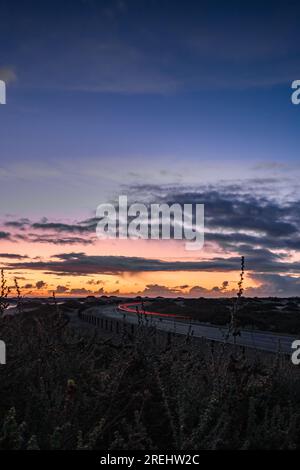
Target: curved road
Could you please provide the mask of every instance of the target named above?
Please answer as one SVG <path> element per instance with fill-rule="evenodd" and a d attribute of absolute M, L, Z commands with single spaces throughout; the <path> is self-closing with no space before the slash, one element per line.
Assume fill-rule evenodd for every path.
<path fill-rule="evenodd" d="M 226 328 L 191 321 L 183 317 L 179 317 L 174 314 L 159 314 L 156 312 L 145 311 L 145 315 L 149 316 L 149 320 L 153 326 L 155 325 L 157 329 L 183 335 L 187 335 L 189 332 L 195 337 L 201 337 L 220 342 L 234 343 L 234 337 L 226 338 L 227 332 Z M 291 354 L 293 351 L 291 347 L 292 342 L 298 338 L 282 334 L 274 334 L 269 332 L 242 330 L 241 335 L 236 338 L 236 344 L 256 349 L 275 353 L 279 351 L 286 354 Z M 126 322 L 136 324 L 138 323 L 136 307 L 142 305 L 135 303 L 130 303 L 126 304 L 122 304 L 117 307 L 113 306 L 95 307 L 94 312 L 101 314 L 107 317 L 121 320 L 125 317 Z"/>

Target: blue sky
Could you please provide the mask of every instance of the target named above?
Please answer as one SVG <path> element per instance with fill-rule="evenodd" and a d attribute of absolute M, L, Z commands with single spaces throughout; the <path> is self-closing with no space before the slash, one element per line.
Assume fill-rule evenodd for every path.
<path fill-rule="evenodd" d="M 270 2 L 245 4 L 217 2 L 123 1 L 75 1 L 62 2 L 2 1 L 0 41 L 2 76 L 11 71 L 7 108 L 1 108 L 1 151 L 9 160 L 18 161 L 28 160 L 52 162 L 63 159 L 101 159 L 125 157 L 150 158 L 159 161 L 166 156 L 198 162 L 212 159 L 248 165 L 247 161 L 297 161 L 300 111 L 290 103 L 290 85 L 300 74 L 299 52 L 300 46 L 298 27 L 299 7 L 295 2 Z"/>

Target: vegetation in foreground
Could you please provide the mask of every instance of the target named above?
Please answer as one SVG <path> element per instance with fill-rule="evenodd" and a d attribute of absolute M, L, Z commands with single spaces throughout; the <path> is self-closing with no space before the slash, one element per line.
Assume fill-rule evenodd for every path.
<path fill-rule="evenodd" d="M 0 322 L 1 337 L 7 344 L 7 364 L 0 367 L 0 449 L 142 449 L 153 450 L 176 449 L 286 449 L 300 448 L 300 377 L 297 369 L 289 360 L 279 356 L 250 356 L 228 345 L 194 344 L 188 337 L 171 343 L 158 342 L 155 330 L 146 329 L 142 321 L 136 335 L 132 337 L 125 333 L 119 342 L 92 334 L 79 333 L 69 325 L 67 315 L 61 314 L 54 305 L 46 311 L 1 317 Z"/>

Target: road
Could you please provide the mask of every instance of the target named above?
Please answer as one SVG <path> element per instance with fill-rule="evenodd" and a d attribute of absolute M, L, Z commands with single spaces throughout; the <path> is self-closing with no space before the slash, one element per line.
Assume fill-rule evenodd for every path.
<path fill-rule="evenodd" d="M 148 312 L 149 316 L 149 321 L 153 325 L 155 325 L 157 329 L 183 335 L 187 335 L 190 330 L 194 337 L 201 337 L 220 342 L 234 343 L 233 337 L 227 338 L 227 329 L 223 327 L 219 327 L 211 325 L 194 322 L 184 319 L 179 319 L 174 315 L 160 315 L 153 312 Z M 274 334 L 270 332 L 254 331 L 242 330 L 240 336 L 236 337 L 236 344 L 256 349 L 275 353 L 279 351 L 283 353 L 292 354 L 291 344 L 298 337 L 281 334 Z M 112 306 L 98 307 L 94 308 L 94 313 L 98 313 L 107 317 L 121 320 L 125 317 L 126 322 L 136 324 L 138 323 L 138 318 L 136 314 L 136 304 L 125 304 L 118 307 Z"/>

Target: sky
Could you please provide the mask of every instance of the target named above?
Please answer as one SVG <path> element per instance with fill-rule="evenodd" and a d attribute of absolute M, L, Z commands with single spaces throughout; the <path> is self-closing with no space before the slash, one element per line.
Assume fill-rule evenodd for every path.
<path fill-rule="evenodd" d="M 0 263 L 11 283 L 16 276 L 25 295 L 49 296 L 53 290 L 58 296 L 99 295 L 231 296 L 236 294 L 241 256 L 246 260 L 245 294 L 249 296 L 299 296 L 300 278 L 299 161 L 300 107 L 291 103 L 291 83 L 300 78 L 300 4 L 293 1 L 240 2 L 234 1 L 109 0 L 35 1 L 0 0 L 0 78 L 7 84 L 7 104 L 0 107 Z M 204 203 L 205 207 L 205 245 L 200 251 L 186 252 L 183 240 L 97 240 L 95 214 L 99 203 L 115 201 L 119 195 L 127 195 L 132 202 Z"/>

